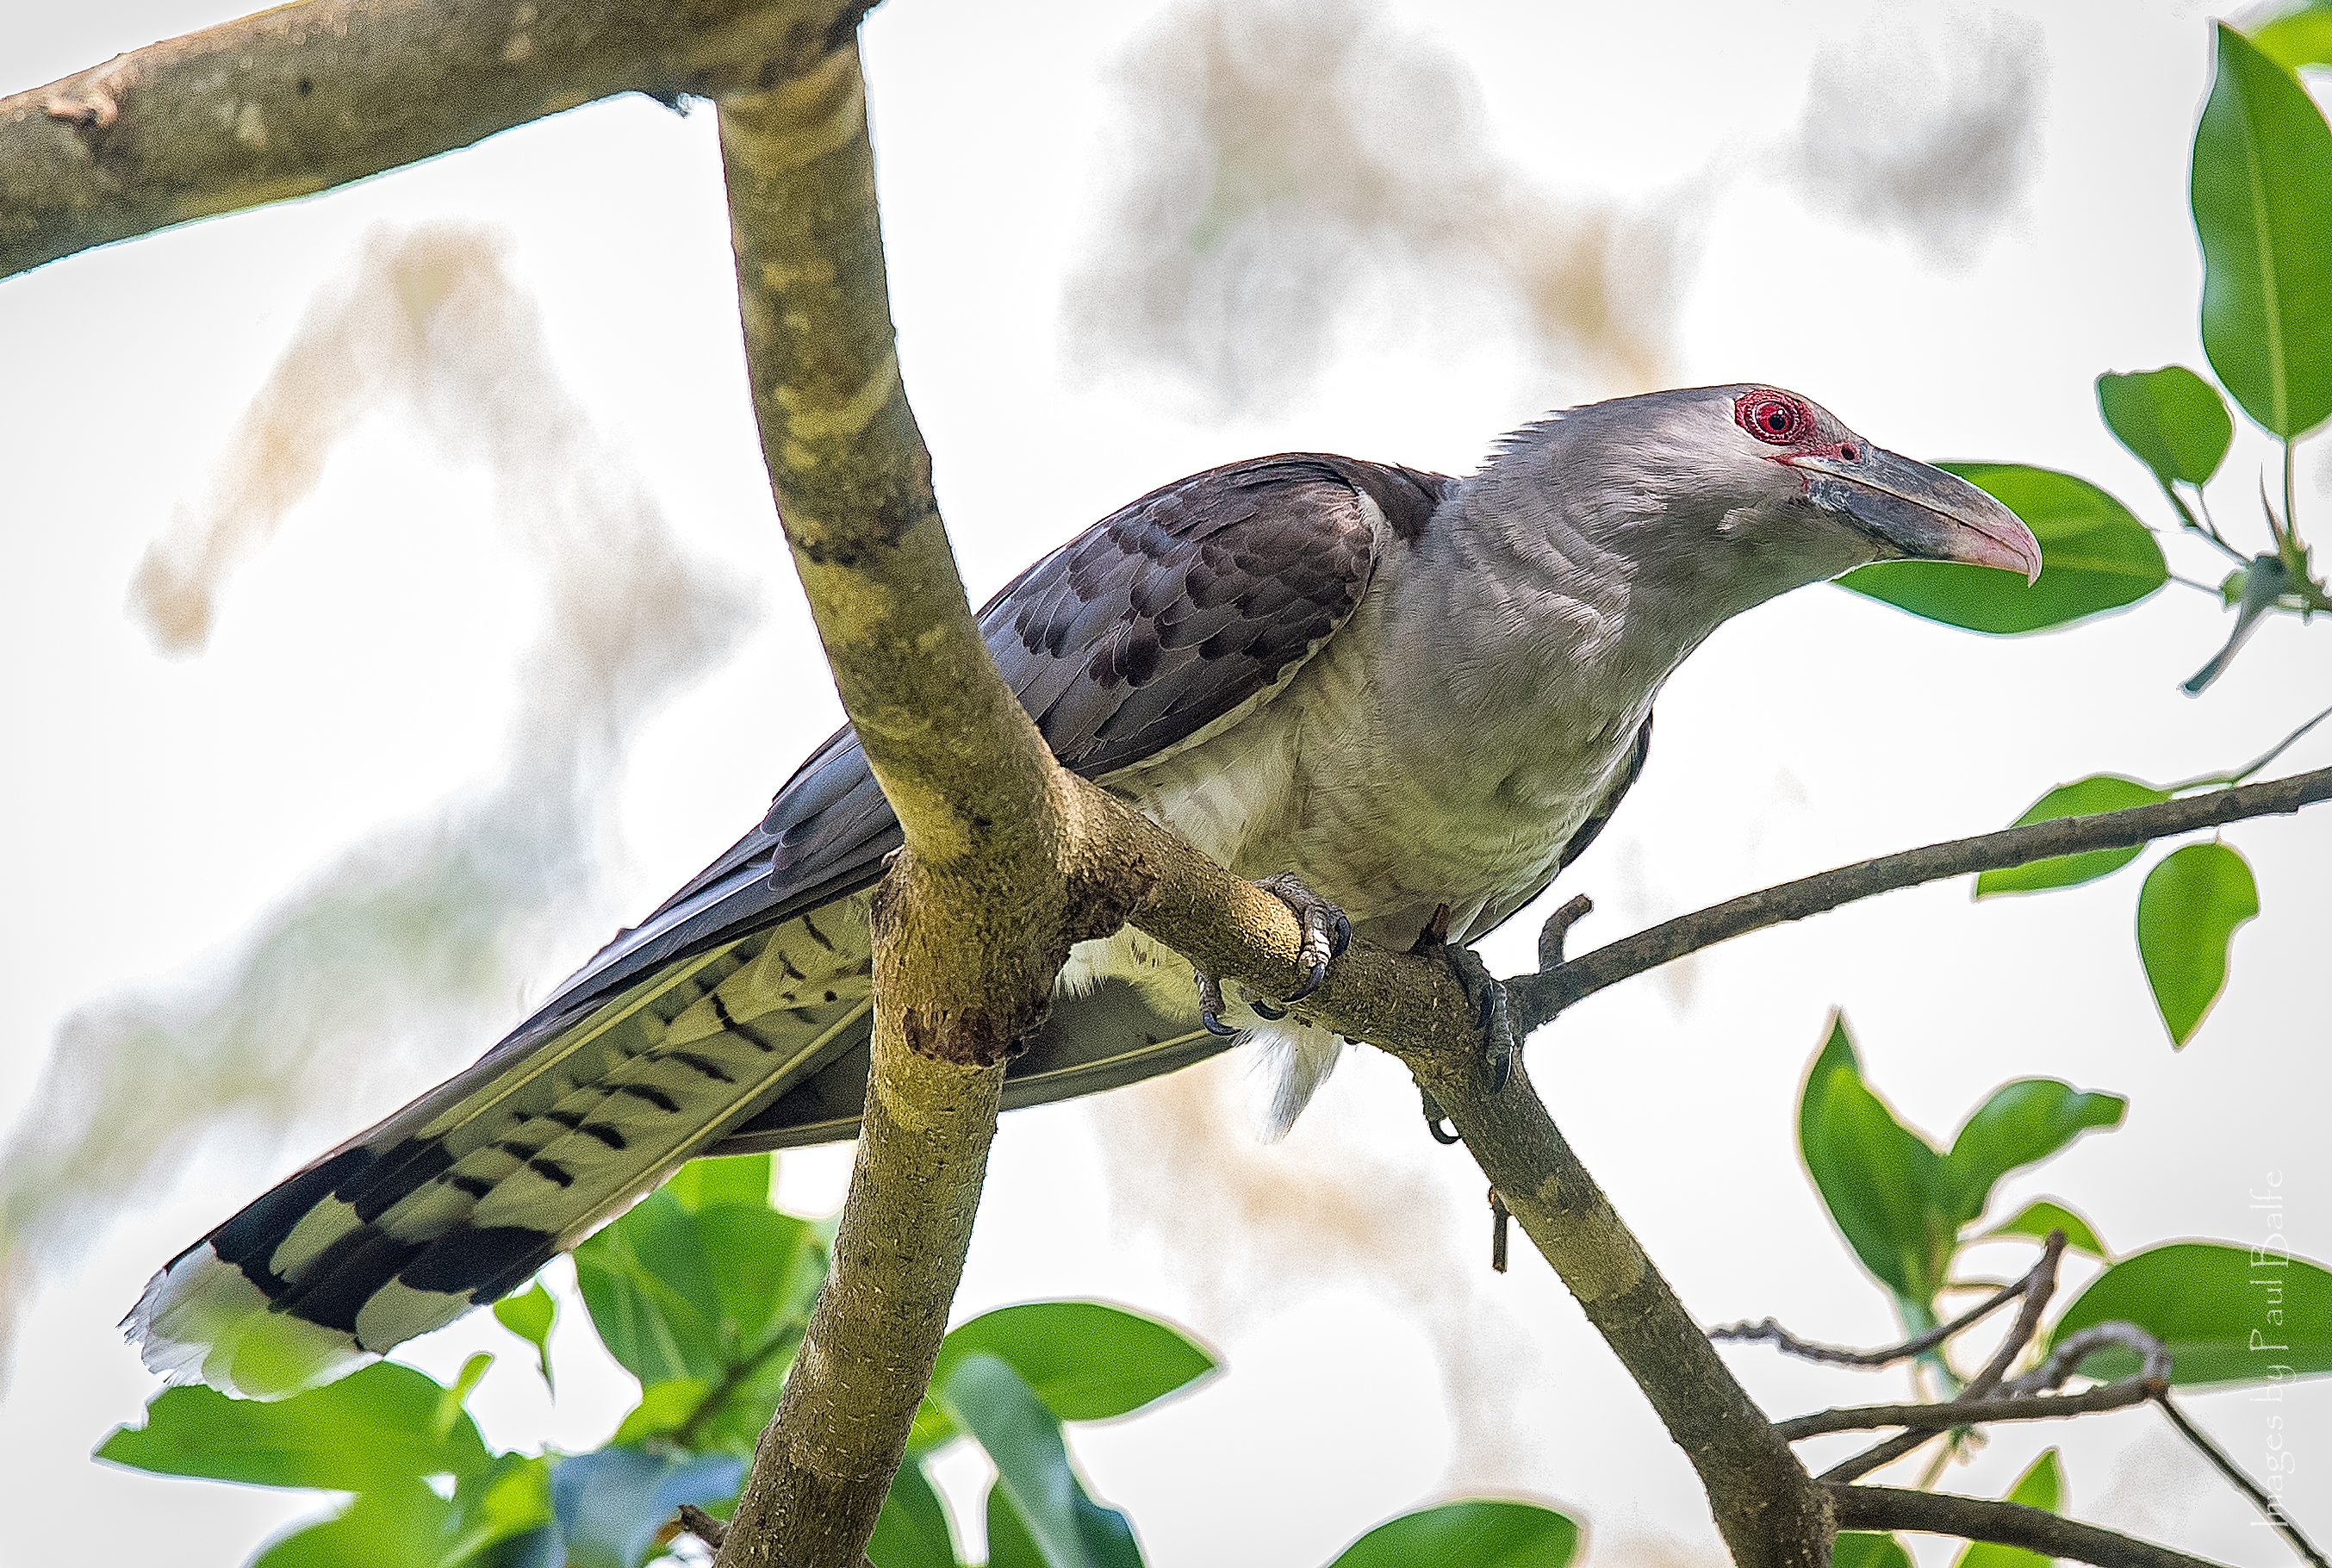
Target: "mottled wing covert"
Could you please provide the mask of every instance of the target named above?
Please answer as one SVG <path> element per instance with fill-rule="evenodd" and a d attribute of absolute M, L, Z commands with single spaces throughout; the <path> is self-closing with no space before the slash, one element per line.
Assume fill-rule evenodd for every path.
<path fill-rule="evenodd" d="M 1442 475 L 1325 454 L 1291 454 L 1224 465 L 1160 488 L 1114 512 L 1031 567 L 992 598 L 979 617 L 993 659 L 1065 765 L 1095 778 L 1190 743 L 1285 682 L 1358 606 L 1378 547 L 1367 497 L 1395 540 L 1414 540 L 1456 482 Z M 855 738 L 846 728 L 832 736 L 780 789 L 763 821 L 636 929 L 624 932 L 554 997 L 546 1014 L 609 992 L 656 967 L 873 884 L 901 835 Z"/>

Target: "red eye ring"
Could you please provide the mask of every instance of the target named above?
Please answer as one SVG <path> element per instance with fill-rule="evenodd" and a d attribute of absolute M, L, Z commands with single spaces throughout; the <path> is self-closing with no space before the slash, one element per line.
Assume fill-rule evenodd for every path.
<path fill-rule="evenodd" d="M 1811 435 L 1814 426 L 1810 409 L 1798 398 L 1772 388 L 1756 388 L 1742 395 L 1735 402 L 1735 421 L 1747 432 L 1764 443 L 1780 445 L 1798 445 Z"/>

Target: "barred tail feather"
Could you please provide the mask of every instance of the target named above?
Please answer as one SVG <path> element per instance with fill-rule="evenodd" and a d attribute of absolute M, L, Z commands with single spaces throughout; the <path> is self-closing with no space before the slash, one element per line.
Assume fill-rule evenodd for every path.
<path fill-rule="evenodd" d="M 152 1370 L 248 1397 L 278 1398 L 315 1384 L 515 1288 L 559 1250 L 569 1248 L 864 1036 L 872 997 L 865 899 L 854 897 L 664 967 L 610 999 L 540 1014 L 468 1069 L 272 1190 L 157 1274 L 124 1324 Z"/>

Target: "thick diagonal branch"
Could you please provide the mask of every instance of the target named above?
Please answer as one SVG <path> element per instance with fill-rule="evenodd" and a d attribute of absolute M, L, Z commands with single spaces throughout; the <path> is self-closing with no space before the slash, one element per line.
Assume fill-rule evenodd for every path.
<path fill-rule="evenodd" d="M 2095 1564 L 2098 1568 L 2217 1568 L 2207 1561 L 2021 1504 L 1946 1494 L 1859 1485 L 1833 1485 L 1825 1488 L 1833 1501 L 1840 1528 L 1870 1531 L 1912 1530 L 2027 1548 L 2043 1555 Z"/>
<path fill-rule="evenodd" d="M 803 0 L 510 0 L 504 4 L 446 4 L 442 0 L 306 0 L 142 48 L 62 80 L 0 100 L 0 277 L 88 248 L 187 221 L 319 191 L 473 143 L 503 129 L 627 90 L 667 100 L 770 87 L 790 64 L 822 53 L 837 28 L 846 37 L 867 5 Z"/>
<path fill-rule="evenodd" d="M 2250 817 L 2290 812 L 2332 798 L 2332 767 L 2284 779 L 2125 809 L 2044 821 L 1888 855 L 1754 892 L 1661 923 L 1549 970 L 1509 980 L 1511 1016 L 1518 1036 L 1541 1026 L 1582 998 L 1639 973 L 1749 932 L 1798 920 L 1887 892 L 1942 879 L 2079 853 L 2126 846 Z"/>

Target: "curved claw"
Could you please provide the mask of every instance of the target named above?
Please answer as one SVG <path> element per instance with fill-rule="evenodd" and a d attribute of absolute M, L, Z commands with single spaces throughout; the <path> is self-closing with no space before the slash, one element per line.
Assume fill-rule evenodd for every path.
<path fill-rule="evenodd" d="M 1259 1017 L 1268 1021 L 1277 1021 L 1288 1017 L 1285 1008 L 1278 1008 L 1259 998 L 1250 998 L 1247 1004 L 1250 1009 Z"/>
<path fill-rule="evenodd" d="M 1443 1129 L 1448 1117 L 1430 1092 L 1419 1085 L 1419 1089 L 1422 1111 L 1429 1133 L 1437 1143 L 1444 1146 L 1452 1146 L 1463 1143 L 1463 1137 L 1452 1128 L 1446 1133 Z"/>
<path fill-rule="evenodd" d="M 1339 910 L 1336 914 L 1336 923 L 1330 955 L 1332 959 L 1342 956 L 1350 945 L 1353 933 L 1350 920 Z"/>
<path fill-rule="evenodd" d="M 1492 1061 L 1490 1092 L 1494 1096 L 1503 1092 L 1511 1076 L 1513 1062 L 1512 1052 L 1508 1050 L 1500 1052 Z"/>
<path fill-rule="evenodd" d="M 1284 999 L 1285 1003 L 1292 1004 L 1302 1000 L 1314 992 L 1324 978 L 1326 964 L 1324 961 L 1313 964 L 1304 983 L 1295 990 Z"/>
<path fill-rule="evenodd" d="M 1193 977 L 1198 990 L 1202 1027 L 1210 1034 L 1219 1037 L 1231 1037 L 1238 1032 L 1236 1028 L 1223 1024 L 1219 1016 L 1226 1007 L 1220 983 L 1214 976 L 1194 969 Z"/>

